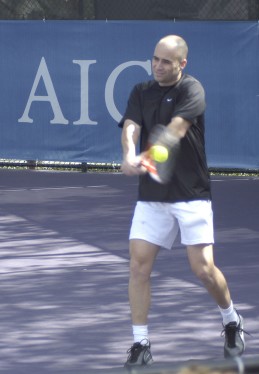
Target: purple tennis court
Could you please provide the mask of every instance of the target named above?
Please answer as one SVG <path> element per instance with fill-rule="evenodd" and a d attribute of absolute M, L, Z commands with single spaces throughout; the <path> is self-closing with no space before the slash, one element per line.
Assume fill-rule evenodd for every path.
<path fill-rule="evenodd" d="M 78 374 L 96 371 L 120 370 L 126 358 L 126 352 L 132 342 L 127 293 L 128 271 L 128 232 L 137 192 L 137 179 L 126 177 L 119 173 L 92 173 L 13 170 L 0 170 L 1 180 L 0 186 L 1 200 L 0 220 L 1 260 L 1 302 L 0 306 L 1 331 L 0 336 L 1 358 L 0 373 L 17 374 L 69 373 Z M 185 249 L 178 243 L 172 251 L 161 251 L 153 273 L 153 300 L 149 324 L 153 355 L 156 365 L 171 367 L 194 360 L 223 359 L 223 341 L 220 315 L 214 303 L 189 270 Z M 216 239 L 215 260 L 227 278 L 235 304 L 245 319 L 245 330 L 253 335 L 246 336 L 247 348 L 243 358 L 259 358 L 259 276 L 258 257 L 259 235 L 259 177 L 224 177 L 212 176 L 212 184 Z"/>

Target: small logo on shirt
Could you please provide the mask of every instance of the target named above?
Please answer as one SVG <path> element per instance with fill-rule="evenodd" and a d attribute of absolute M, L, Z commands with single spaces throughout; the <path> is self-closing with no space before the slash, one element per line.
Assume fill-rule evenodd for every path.
<path fill-rule="evenodd" d="M 169 97 L 165 100 L 168 102 L 172 102 L 173 99 Z"/>

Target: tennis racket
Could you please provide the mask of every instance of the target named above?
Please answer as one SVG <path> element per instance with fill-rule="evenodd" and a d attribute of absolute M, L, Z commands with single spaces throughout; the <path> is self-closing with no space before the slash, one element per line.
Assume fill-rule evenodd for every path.
<path fill-rule="evenodd" d="M 156 125 L 149 135 L 148 144 L 146 151 L 142 155 L 141 165 L 145 167 L 151 177 L 158 183 L 165 184 L 169 182 L 173 174 L 176 160 L 176 156 L 178 152 L 179 146 L 179 140 L 170 134 L 165 126 L 161 125 Z M 164 154 L 154 154 L 154 146 L 161 146 L 164 150 Z M 164 156 L 167 155 L 163 160 Z"/>

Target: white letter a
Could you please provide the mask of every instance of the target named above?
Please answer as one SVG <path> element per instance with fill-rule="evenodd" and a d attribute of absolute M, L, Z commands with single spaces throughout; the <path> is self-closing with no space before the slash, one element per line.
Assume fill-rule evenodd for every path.
<path fill-rule="evenodd" d="M 66 120 L 62 113 L 53 85 L 44 57 L 42 57 L 35 79 L 33 84 L 27 104 L 22 117 L 18 119 L 18 123 L 19 122 L 33 123 L 33 119 L 29 117 L 29 113 L 32 102 L 37 101 L 48 101 L 52 108 L 54 114 L 54 118 L 49 122 L 55 124 L 68 124 L 68 120 Z M 47 96 L 39 96 L 35 94 L 39 83 L 42 77 L 47 92 Z"/>

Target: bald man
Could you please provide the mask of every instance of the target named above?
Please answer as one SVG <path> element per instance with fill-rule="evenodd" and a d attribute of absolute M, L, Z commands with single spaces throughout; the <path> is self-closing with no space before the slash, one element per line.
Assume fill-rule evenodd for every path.
<path fill-rule="evenodd" d="M 225 338 L 224 351 L 225 358 L 242 355 L 244 348 L 243 319 L 234 307 L 225 277 L 214 263 L 213 252 L 214 235 L 213 226 L 213 213 L 211 205 L 211 197 L 210 178 L 206 161 L 204 131 L 205 94 L 201 83 L 191 76 L 183 73 L 187 63 L 188 47 L 184 39 L 176 35 L 170 35 L 161 39 L 156 45 L 152 61 L 153 80 L 137 84 L 131 92 L 125 114 L 119 126 L 123 128 L 122 133 L 123 160 L 121 169 L 126 176 L 139 175 L 139 191 L 129 236 L 130 263 L 129 294 L 133 334 L 133 344 L 129 350 L 125 367 L 129 368 L 153 364 L 151 345 L 148 330 L 148 316 L 151 296 L 150 278 L 154 262 L 161 248 L 171 249 L 180 230 L 181 242 L 186 248 L 190 268 L 202 283 L 218 307 L 222 317 Z M 158 123 L 164 125 L 166 133 L 170 139 L 174 139 L 171 151 L 176 161 L 171 180 L 165 184 L 161 184 L 151 178 L 144 167 L 140 167 L 140 161 L 146 148 L 149 134 Z M 140 139 L 140 154 L 137 154 L 136 145 Z M 203 310 L 205 316 L 211 311 Z"/>

